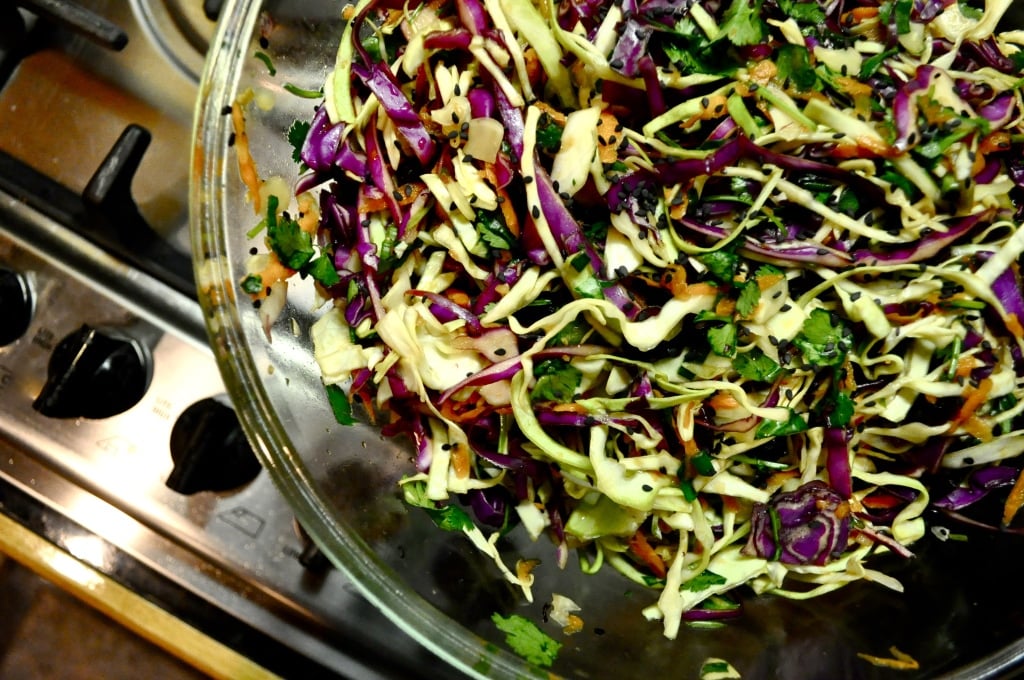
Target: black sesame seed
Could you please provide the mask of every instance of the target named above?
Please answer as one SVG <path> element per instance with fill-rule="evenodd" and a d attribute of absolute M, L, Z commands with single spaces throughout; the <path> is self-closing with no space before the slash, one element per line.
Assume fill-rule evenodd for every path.
<path fill-rule="evenodd" d="M 540 216 L 541 212 L 538 205 L 534 205 L 531 210 L 531 213 L 534 219 L 538 219 Z"/>

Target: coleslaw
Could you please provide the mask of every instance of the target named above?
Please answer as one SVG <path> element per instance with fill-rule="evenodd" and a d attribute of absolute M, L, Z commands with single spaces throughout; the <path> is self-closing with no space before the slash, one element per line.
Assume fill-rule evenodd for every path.
<path fill-rule="evenodd" d="M 314 116 L 291 129 L 302 173 L 296 187 L 261 179 L 248 162 L 241 101 L 235 106 L 236 144 L 266 249 L 253 255 L 242 285 L 270 327 L 297 277 L 315 284 L 323 308 L 311 331 L 316 360 L 339 421 L 348 423 L 354 409 L 415 446 L 415 468 L 402 483 L 402 495 L 448 529 L 464 532 L 529 599 L 535 561 L 508 563 L 495 542 L 513 528 L 555 541 L 560 568 L 575 552 L 584 573 L 608 567 L 661 594 L 643 613 L 675 638 L 683 621 L 719 620 L 740 614 L 737 587 L 794 598 L 813 597 L 862 579 L 899 591 L 900 582 L 868 565 L 882 551 L 912 558 L 912 543 L 954 521 L 1009 531 L 1023 499 L 1024 305 L 1018 265 L 1024 246 L 1020 224 L 1024 179 L 1021 84 L 1024 32 L 996 30 L 1011 2 L 725 0 L 432 0 L 420 3 L 362 0 L 345 9 L 346 28 Z"/>

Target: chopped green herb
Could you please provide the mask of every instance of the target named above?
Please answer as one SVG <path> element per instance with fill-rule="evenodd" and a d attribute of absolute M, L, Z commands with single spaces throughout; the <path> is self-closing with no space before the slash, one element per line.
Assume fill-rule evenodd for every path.
<path fill-rule="evenodd" d="M 862 62 L 859 74 L 860 79 L 865 80 L 874 75 L 886 59 L 898 54 L 898 49 L 894 48 L 874 55 L 866 59 Z"/>
<path fill-rule="evenodd" d="M 702 665 L 700 672 L 700 680 L 735 680 L 741 678 L 741 674 L 727 662 L 721 659 L 715 658 L 708 658 Z"/>
<path fill-rule="evenodd" d="M 728 581 L 725 577 L 709 570 L 705 569 L 704 571 L 685 582 L 680 587 L 680 591 L 699 592 L 715 586 L 724 584 Z"/>
<path fill-rule="evenodd" d="M 299 270 L 313 257 L 314 251 L 310 234 L 302 230 L 296 221 L 289 219 L 278 219 L 277 211 L 278 201 L 276 196 L 271 196 L 268 200 L 268 204 L 266 220 L 267 233 L 271 249 L 276 253 L 282 264 L 294 270 Z"/>
<path fill-rule="evenodd" d="M 736 306 L 737 313 L 742 317 L 749 317 L 755 310 L 760 301 L 761 293 L 759 285 L 756 279 L 750 279 L 742 285 Z"/>
<path fill-rule="evenodd" d="M 786 421 L 763 420 L 758 427 L 755 433 L 755 438 L 760 439 L 773 436 L 785 436 L 806 431 L 808 429 L 808 425 L 806 421 L 802 416 L 789 408 L 789 416 Z"/>
<path fill-rule="evenodd" d="M 826 410 L 826 422 L 829 427 L 844 427 L 848 426 L 854 413 L 854 409 L 855 405 L 852 398 L 848 393 L 841 391 L 837 391 L 832 396 L 829 402 L 825 404 Z"/>
<path fill-rule="evenodd" d="M 496 212 L 480 210 L 476 214 L 475 227 L 477 232 L 486 245 L 493 250 L 511 250 L 516 240 Z"/>
<path fill-rule="evenodd" d="M 733 45 L 740 46 L 755 45 L 763 42 L 766 31 L 765 25 L 761 17 L 762 0 L 733 0 L 723 15 L 724 20 L 720 27 L 721 31 Z"/>
<path fill-rule="evenodd" d="M 334 265 L 332 258 L 326 255 L 322 255 L 311 261 L 304 269 L 304 272 L 311 276 L 314 280 L 326 287 L 330 287 L 340 283 L 340 277 Z"/>
<path fill-rule="evenodd" d="M 770 357 L 757 349 L 737 355 L 733 361 L 733 367 L 743 378 L 760 382 L 771 382 L 781 373 L 782 369 L 780 365 Z"/>
<path fill-rule="evenodd" d="M 790 17 L 800 22 L 815 24 L 819 24 L 824 22 L 826 18 L 825 14 L 818 2 L 811 2 L 809 1 L 799 2 L 792 0 L 779 0 L 779 6 L 782 11 Z"/>
<path fill-rule="evenodd" d="M 537 364 L 534 368 L 534 374 L 537 379 L 536 383 L 531 393 L 531 401 L 536 402 L 550 401 L 564 403 L 571 402 L 582 380 L 582 372 L 568 362 L 560 359 L 547 359 Z"/>
<path fill-rule="evenodd" d="M 270 76 L 276 76 L 276 69 L 270 56 L 262 51 L 256 51 L 253 56 L 264 63 Z"/>
<path fill-rule="evenodd" d="M 556 659 L 562 645 L 539 629 L 536 624 L 520 615 L 512 615 L 504 617 L 496 613 L 491 618 L 500 631 L 506 633 L 506 644 L 517 654 L 530 663 L 543 667 L 550 667 Z"/>
<path fill-rule="evenodd" d="M 698 256 L 699 260 L 717 280 L 726 283 L 731 283 L 735 277 L 739 263 L 739 258 L 735 253 L 725 250 L 717 250 Z"/>
<path fill-rule="evenodd" d="M 297 163 L 301 163 L 301 151 L 309 132 L 311 125 L 308 121 L 297 120 L 292 123 L 289 129 L 287 135 L 288 140 L 293 149 L 292 156 L 293 161 Z"/>
<path fill-rule="evenodd" d="M 466 512 L 456 505 L 452 504 L 441 504 L 426 497 L 426 482 L 409 482 L 402 485 L 404 501 L 411 506 L 422 508 L 436 525 L 440 528 L 447 531 L 461 531 L 474 528 L 472 520 Z"/>
<path fill-rule="evenodd" d="M 539 147 L 545 151 L 550 152 L 554 152 L 559 149 L 563 130 L 559 125 L 549 119 L 547 124 L 539 127 L 536 132 L 536 142 Z"/>
<path fill-rule="evenodd" d="M 798 91 L 805 92 L 814 89 L 818 82 L 818 77 L 811 63 L 810 53 L 806 47 L 799 45 L 790 45 L 782 45 L 777 52 L 776 62 L 778 69 L 778 76 L 780 80 L 790 82 Z"/>
<path fill-rule="evenodd" d="M 550 348 L 558 346 L 565 347 L 575 346 L 581 344 L 588 334 L 592 330 L 589 324 L 582 318 L 576 318 L 571 321 L 557 333 L 551 337 L 547 344 Z"/>
<path fill-rule="evenodd" d="M 306 99 L 317 99 L 321 98 L 325 95 L 322 90 L 314 90 L 300 87 L 290 83 L 283 83 L 282 88 L 289 93 L 295 96 Z"/>
<path fill-rule="evenodd" d="M 717 471 L 713 463 L 711 456 L 705 451 L 701 451 L 696 454 L 690 459 L 697 473 L 703 476 L 711 476 L 715 475 Z"/>
<path fill-rule="evenodd" d="M 720 356 L 729 357 L 735 356 L 736 352 L 737 334 L 737 328 L 735 324 L 731 323 L 727 323 L 720 326 L 711 328 L 708 332 L 708 340 L 712 350 L 716 354 Z"/>
<path fill-rule="evenodd" d="M 842 363 L 853 346 L 852 333 L 843 323 L 828 312 L 820 308 L 812 311 L 804 323 L 802 329 L 793 342 L 802 352 L 807 363 L 816 366 L 834 366 Z"/>
<path fill-rule="evenodd" d="M 355 424 L 355 420 L 353 416 L 350 402 L 348 397 L 342 388 L 334 384 L 326 385 L 326 391 L 330 405 L 336 421 L 342 425 L 349 426 Z"/>
<path fill-rule="evenodd" d="M 244 292 L 251 294 L 259 294 L 263 289 L 264 287 L 261 276 L 254 274 L 250 274 L 243 279 L 240 286 Z"/>

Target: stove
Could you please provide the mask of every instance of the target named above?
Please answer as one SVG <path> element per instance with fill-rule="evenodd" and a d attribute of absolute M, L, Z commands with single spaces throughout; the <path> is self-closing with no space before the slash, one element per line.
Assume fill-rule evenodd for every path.
<path fill-rule="evenodd" d="M 187 197 L 193 102 L 217 3 L 194 0 L 79 2 L 18 0 L 0 7 L 0 495 L 0 512 L 82 561 L 276 674 L 408 679 L 443 666 L 374 609 L 308 540 L 248 447 L 207 346 L 201 311 L 194 294 L 189 248 Z"/>

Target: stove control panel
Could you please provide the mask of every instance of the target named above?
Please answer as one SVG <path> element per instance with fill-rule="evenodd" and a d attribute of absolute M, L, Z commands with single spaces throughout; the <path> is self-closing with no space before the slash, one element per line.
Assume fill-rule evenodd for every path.
<path fill-rule="evenodd" d="M 0 438 L 0 476 L 179 583 L 251 624 L 332 668 L 359 668 L 351 677 L 385 677 L 357 663 L 345 649 L 377 649 L 382 640 L 405 649 L 400 659 L 418 659 L 424 652 L 361 597 L 341 572 L 329 570 L 308 539 L 296 530 L 294 516 L 255 457 L 227 397 L 214 358 L 202 339 L 165 327 L 98 283 L 107 277 L 101 272 L 93 279 L 78 278 L 52 263 L 53 252 L 16 237 L 0 223 Z M 304 620 L 297 635 L 294 622 Z M 73 250 L 89 250 L 84 243 Z"/>
<path fill-rule="evenodd" d="M 130 336 L 117 331 L 101 330 L 84 324 L 60 341 L 51 353 L 47 369 L 47 378 L 40 393 L 33 402 L 33 409 L 50 418 L 83 418 L 98 419 L 111 417 L 126 411 L 139 402 L 147 391 L 152 375 L 152 364 L 148 348 Z"/>
<path fill-rule="evenodd" d="M 21 273 L 4 267 L 0 267 L 0 317 L 3 321 L 0 325 L 0 346 L 9 345 L 26 333 L 33 315 L 33 297 L 27 280 Z"/>

